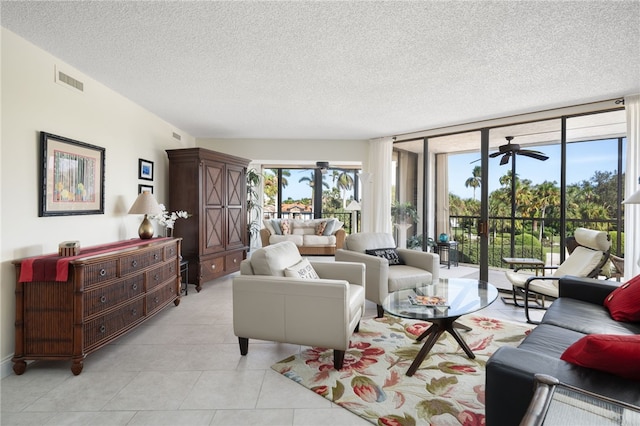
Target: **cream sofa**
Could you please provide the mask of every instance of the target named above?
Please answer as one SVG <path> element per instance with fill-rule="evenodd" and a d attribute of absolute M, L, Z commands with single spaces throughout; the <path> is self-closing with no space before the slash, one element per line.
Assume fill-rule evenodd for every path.
<path fill-rule="evenodd" d="M 282 242 L 254 251 L 250 258 L 241 262 L 241 274 L 235 277 L 232 284 L 233 300 L 233 332 L 238 336 L 241 355 L 248 354 L 248 338 L 334 349 L 334 368 L 340 369 L 353 332 L 358 332 L 359 323 L 365 311 L 365 266 L 359 263 L 311 262 L 301 257 L 293 242 Z M 320 278 L 310 277 L 316 273 Z"/>
<path fill-rule="evenodd" d="M 321 219 L 302 220 L 296 219 L 266 219 L 263 221 L 264 227 L 260 232 L 262 247 L 285 241 L 293 242 L 298 248 L 301 255 L 334 255 L 336 250 L 342 248 L 346 235 L 342 222 L 334 218 L 326 219 L 326 218 Z"/>

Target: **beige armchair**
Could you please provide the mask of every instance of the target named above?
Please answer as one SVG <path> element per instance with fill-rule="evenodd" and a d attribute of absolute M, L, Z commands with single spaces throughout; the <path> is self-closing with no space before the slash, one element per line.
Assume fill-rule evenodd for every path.
<path fill-rule="evenodd" d="M 419 284 L 430 283 L 439 279 L 439 258 L 437 254 L 407 249 L 396 249 L 401 265 L 390 265 L 388 259 L 374 255 L 366 254 L 366 250 L 389 248 L 395 248 L 395 242 L 391 234 L 383 233 L 356 233 L 346 237 L 343 249 L 336 250 L 335 258 L 336 262 L 363 262 L 366 266 L 366 299 L 376 303 L 378 317 L 382 317 L 384 313 L 382 305 L 389 293 L 414 287 Z"/>
<path fill-rule="evenodd" d="M 291 242 L 282 242 L 256 250 L 251 257 L 241 263 L 241 274 L 233 279 L 233 320 L 234 334 L 238 336 L 241 355 L 247 355 L 249 338 L 334 349 L 334 368 L 342 368 L 345 352 L 349 347 L 349 342 L 353 332 L 357 332 L 365 309 L 365 266 L 360 263 L 308 262 L 320 278 L 300 278 L 285 275 L 312 275 L 310 269 L 302 267 L 307 261 L 301 257 L 295 244 Z"/>

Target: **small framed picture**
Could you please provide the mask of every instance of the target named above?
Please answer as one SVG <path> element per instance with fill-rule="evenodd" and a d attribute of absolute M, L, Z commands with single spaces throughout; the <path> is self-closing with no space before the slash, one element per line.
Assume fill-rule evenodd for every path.
<path fill-rule="evenodd" d="M 152 161 L 141 159 L 139 159 L 139 179 L 148 180 L 153 180 L 154 164 Z"/>
<path fill-rule="evenodd" d="M 138 187 L 138 194 L 140 194 L 144 192 L 150 192 L 152 195 L 153 193 L 153 186 L 151 185 L 139 184 Z"/>

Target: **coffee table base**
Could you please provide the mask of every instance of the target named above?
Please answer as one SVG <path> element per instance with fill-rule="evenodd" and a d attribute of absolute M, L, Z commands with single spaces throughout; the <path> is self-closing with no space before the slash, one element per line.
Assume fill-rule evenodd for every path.
<path fill-rule="evenodd" d="M 469 332 L 471 328 L 456 322 L 459 317 L 451 317 L 449 318 L 431 320 L 432 324 L 429 328 L 418 337 L 416 341 L 426 340 L 407 372 L 406 375 L 411 376 L 415 373 L 426 357 L 429 352 L 444 332 L 451 334 L 470 359 L 474 359 L 475 356 L 460 334 L 455 328 L 459 328 Z"/>

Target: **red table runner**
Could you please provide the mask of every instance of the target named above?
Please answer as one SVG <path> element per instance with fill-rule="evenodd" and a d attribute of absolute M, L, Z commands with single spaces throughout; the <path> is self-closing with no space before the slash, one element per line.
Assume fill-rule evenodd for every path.
<path fill-rule="evenodd" d="M 94 246 L 80 249 L 80 255 L 63 257 L 57 254 L 53 254 L 23 259 L 21 263 L 19 282 L 46 281 L 57 281 L 66 282 L 68 278 L 68 268 L 70 261 L 80 258 L 105 253 L 116 250 L 168 239 L 163 237 L 147 240 L 135 239 Z"/>

